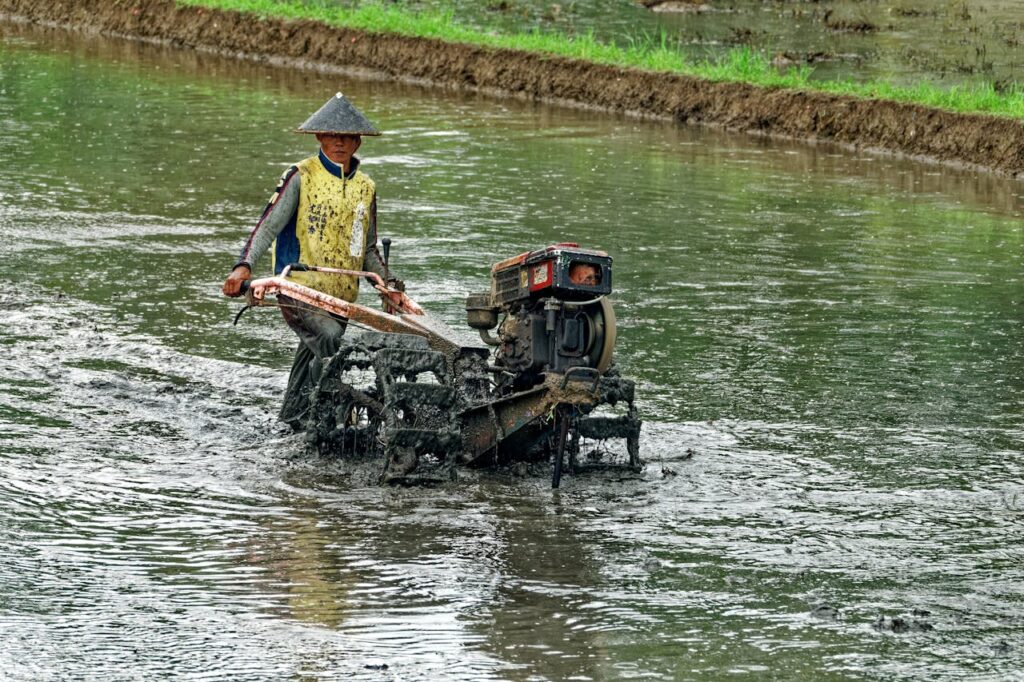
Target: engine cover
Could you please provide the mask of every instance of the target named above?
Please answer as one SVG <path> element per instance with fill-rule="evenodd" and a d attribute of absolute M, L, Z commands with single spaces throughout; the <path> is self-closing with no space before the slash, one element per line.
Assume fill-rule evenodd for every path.
<path fill-rule="evenodd" d="M 535 251 L 523 253 L 495 264 L 492 268 L 492 300 L 495 305 L 502 306 L 521 301 L 534 300 L 552 296 L 564 300 L 584 300 L 597 298 L 612 293 L 611 257 L 606 252 L 581 248 L 575 243 L 560 243 Z"/>

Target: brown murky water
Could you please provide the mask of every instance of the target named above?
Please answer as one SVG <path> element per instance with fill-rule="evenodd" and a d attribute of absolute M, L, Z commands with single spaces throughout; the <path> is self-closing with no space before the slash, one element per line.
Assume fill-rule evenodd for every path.
<path fill-rule="evenodd" d="M 0 642 L 0 668 L 7 679 L 202 677 L 252 679 L 433 679 L 1012 678 L 1024 666 L 1024 415 L 1022 185 L 1011 181 L 873 157 L 490 99 L 266 69 L 167 50 L 4 27 L 0 33 L 0 301 Z M 648 466 L 641 479 L 570 477 L 553 493 L 544 479 L 486 476 L 436 490 L 394 490 L 358 485 L 342 463 L 317 458 L 272 421 L 294 342 L 276 315 L 252 313 L 235 329 L 217 288 L 282 169 L 312 150 L 288 130 L 338 88 L 354 98 L 388 134 L 363 145 L 366 167 L 379 184 L 382 229 L 395 239 L 394 259 L 416 299 L 457 326 L 465 293 L 481 288 L 493 260 L 567 237 L 614 253 L 622 369 L 639 380 Z"/>

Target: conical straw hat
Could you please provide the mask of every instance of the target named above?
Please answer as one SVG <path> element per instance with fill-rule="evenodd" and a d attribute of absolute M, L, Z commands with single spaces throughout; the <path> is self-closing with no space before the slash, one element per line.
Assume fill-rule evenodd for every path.
<path fill-rule="evenodd" d="M 303 133 L 320 133 L 377 136 L 382 133 L 339 91 L 335 96 L 329 100 L 316 112 L 297 128 L 296 132 Z"/>

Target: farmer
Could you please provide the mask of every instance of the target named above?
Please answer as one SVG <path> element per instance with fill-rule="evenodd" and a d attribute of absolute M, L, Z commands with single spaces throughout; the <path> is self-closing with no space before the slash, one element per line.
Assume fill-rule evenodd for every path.
<path fill-rule="evenodd" d="M 273 271 L 278 274 L 291 263 L 373 272 L 385 278 L 385 268 L 377 248 L 375 183 L 359 169 L 360 161 L 355 155 L 363 135 L 376 136 L 380 133 L 348 99 L 339 92 L 298 128 L 297 132 L 315 134 L 320 146 L 319 152 L 286 170 L 260 219 L 241 251 L 240 258 L 221 289 L 227 297 L 240 297 L 244 280 L 250 280 L 257 261 L 271 246 Z M 316 383 L 325 360 L 337 352 L 347 321 L 281 294 L 277 299 L 286 323 L 300 337 L 279 418 L 297 428 L 302 427 L 309 405 L 309 394 Z M 298 282 L 351 303 L 356 300 L 359 282 L 356 276 L 311 272 L 295 272 L 289 276 Z"/>

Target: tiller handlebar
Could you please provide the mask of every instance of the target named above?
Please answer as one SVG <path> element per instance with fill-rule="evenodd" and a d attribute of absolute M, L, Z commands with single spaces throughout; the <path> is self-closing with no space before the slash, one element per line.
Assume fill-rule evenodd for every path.
<path fill-rule="evenodd" d="M 436 322 L 426 315 L 421 307 L 399 290 L 391 287 L 377 274 L 370 272 L 292 264 L 284 268 L 279 276 L 244 281 L 241 289 L 247 296 L 248 306 L 274 305 L 266 302 L 267 295 L 283 295 L 337 316 L 382 332 L 413 334 L 426 337 L 433 347 L 437 344 L 450 346 L 452 342 L 446 333 L 441 333 Z M 364 277 L 372 281 L 384 304 L 386 311 L 380 311 L 335 297 L 289 279 L 289 273 L 307 271 L 360 277 Z"/>

